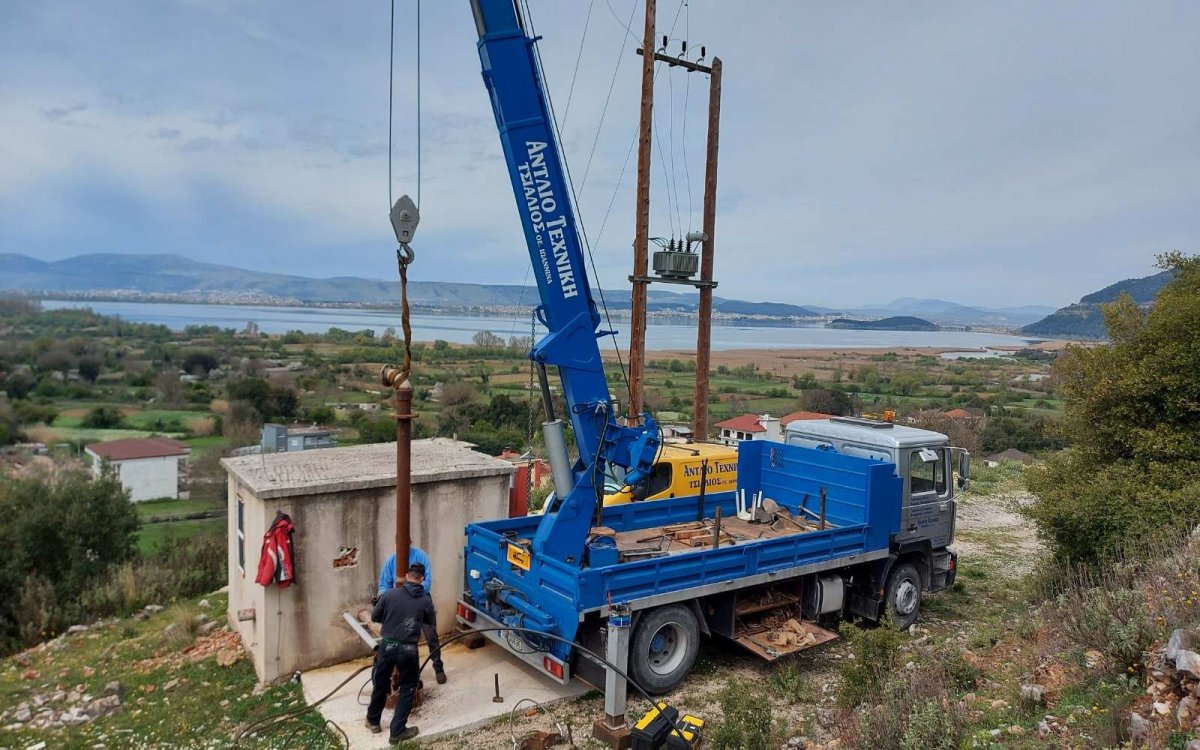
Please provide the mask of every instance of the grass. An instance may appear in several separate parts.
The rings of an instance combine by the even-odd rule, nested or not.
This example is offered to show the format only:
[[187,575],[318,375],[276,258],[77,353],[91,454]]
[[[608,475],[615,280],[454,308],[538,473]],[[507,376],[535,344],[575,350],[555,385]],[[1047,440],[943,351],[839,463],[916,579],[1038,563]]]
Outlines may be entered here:
[[[81,686],[88,695],[101,696],[106,684],[116,679],[122,686],[122,707],[111,715],[84,724],[49,730],[0,728],[0,746],[25,748],[42,741],[54,748],[80,749],[97,747],[222,749],[229,747],[236,732],[250,722],[304,704],[300,685],[288,682],[269,685],[261,695],[253,695],[256,679],[253,667],[245,657],[225,668],[212,657],[197,662],[174,658],[194,637],[177,623],[199,614],[195,601],[185,601],[144,621],[122,620],[64,639],[64,647],[30,652],[27,667],[10,660],[0,671],[0,705],[13,706],[31,699],[33,694],[51,695],[62,686]],[[242,748],[335,748],[339,746],[317,714],[309,713],[265,736],[242,741]],[[227,606],[225,595],[211,595],[208,616],[220,618]],[[172,623],[177,625],[169,639],[163,632]],[[32,669],[38,676],[27,680],[21,674]],[[168,690],[165,686],[173,680],[179,681]]]
[[135,506],[139,515],[144,521],[151,518],[160,518],[178,516],[207,511],[220,510],[225,507],[225,503],[219,500],[211,499],[188,499],[186,500],[154,500],[137,503]]
[[140,552],[147,553],[152,551],[161,544],[186,540],[209,529],[223,529],[227,521],[224,517],[171,522],[144,525],[138,533],[138,548]]
[[971,480],[966,495],[993,495],[1006,492],[1018,491],[1024,488],[1023,477],[1024,465],[1016,461],[1001,461],[994,467],[988,467],[982,460],[972,463],[971,470]]

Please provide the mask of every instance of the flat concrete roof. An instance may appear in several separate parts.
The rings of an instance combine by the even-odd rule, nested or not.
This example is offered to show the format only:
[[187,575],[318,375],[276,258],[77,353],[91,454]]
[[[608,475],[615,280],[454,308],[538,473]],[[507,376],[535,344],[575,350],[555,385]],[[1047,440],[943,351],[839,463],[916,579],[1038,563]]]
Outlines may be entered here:
[[[395,455],[396,443],[385,443],[301,451],[260,454],[221,459],[222,466],[260,499],[269,499],[394,486],[396,482]],[[412,483],[418,483],[511,474],[515,469],[511,463],[472,450],[467,443],[446,438],[434,438],[412,441]]]

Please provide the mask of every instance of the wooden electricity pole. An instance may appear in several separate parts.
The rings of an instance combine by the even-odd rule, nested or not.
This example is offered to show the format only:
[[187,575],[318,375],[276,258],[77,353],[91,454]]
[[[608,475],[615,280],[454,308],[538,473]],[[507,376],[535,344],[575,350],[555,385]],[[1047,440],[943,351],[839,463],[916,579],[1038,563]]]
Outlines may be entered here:
[[655,22],[656,0],[646,0],[642,73],[637,174],[635,232],[634,245],[634,271],[632,277],[632,298],[629,378],[630,400],[627,422],[631,427],[642,424],[647,292],[651,150],[651,137],[653,109]]
[[714,58],[710,69],[710,91],[703,208],[703,237],[701,253],[701,282],[710,282],[699,286],[698,326],[696,360],[696,375],[693,434],[697,440],[706,440],[709,435],[708,415],[709,379],[711,339],[713,261],[715,234],[716,196],[722,66],[721,58]]

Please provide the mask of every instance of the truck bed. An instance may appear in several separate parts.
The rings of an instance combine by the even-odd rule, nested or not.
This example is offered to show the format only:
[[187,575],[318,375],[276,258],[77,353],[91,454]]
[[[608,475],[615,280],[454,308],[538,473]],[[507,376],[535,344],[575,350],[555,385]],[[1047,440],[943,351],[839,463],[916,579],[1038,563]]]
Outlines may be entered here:
[[508,561],[508,545],[525,546],[535,533],[540,517],[508,519],[468,525],[465,565],[475,601],[483,599],[482,580],[493,578],[527,594],[528,601],[558,626],[578,622],[590,611],[606,612],[608,603],[628,603],[636,609],[715,590],[734,588],[887,555],[890,535],[899,529],[900,483],[889,463],[777,443],[747,442],[739,450],[739,485],[749,497],[760,491],[797,517],[804,517],[801,506],[815,511],[823,489],[826,496],[826,514],[830,528],[806,532],[772,529],[737,519],[734,493],[708,495],[702,511],[696,498],[676,498],[608,507],[603,513],[602,524],[615,532],[619,550],[649,547],[641,540],[660,532],[664,526],[694,522],[700,517],[712,519],[720,506],[724,529],[741,537],[719,547],[689,547],[672,541],[662,556],[624,557],[615,564],[591,567],[538,558],[536,550],[530,550],[530,568],[526,571]]

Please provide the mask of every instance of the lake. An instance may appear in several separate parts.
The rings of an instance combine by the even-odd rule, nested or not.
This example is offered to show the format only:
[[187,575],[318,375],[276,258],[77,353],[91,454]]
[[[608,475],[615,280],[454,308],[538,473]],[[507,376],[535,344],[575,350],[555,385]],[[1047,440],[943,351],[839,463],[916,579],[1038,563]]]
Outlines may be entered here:
[[[400,330],[398,312],[353,309],[131,302],[43,300],[44,309],[85,308],[133,322],[165,325],[173,330],[182,330],[189,325],[214,325],[224,328],[242,329],[253,320],[261,332],[278,334],[293,330],[320,334],[333,327],[351,330],[370,329],[381,335],[388,326]],[[831,349],[922,347],[965,349],[1025,346],[1031,339],[995,333],[951,331],[881,331],[830,329],[817,325],[713,324],[712,350],[788,348],[814,348]],[[476,332],[487,330],[506,338],[530,333],[528,318],[417,314],[412,315],[414,341],[444,340],[454,343],[470,343]],[[649,320],[646,349],[653,351],[676,349],[695,350],[695,323]],[[628,348],[628,320],[614,320],[619,346]]]

